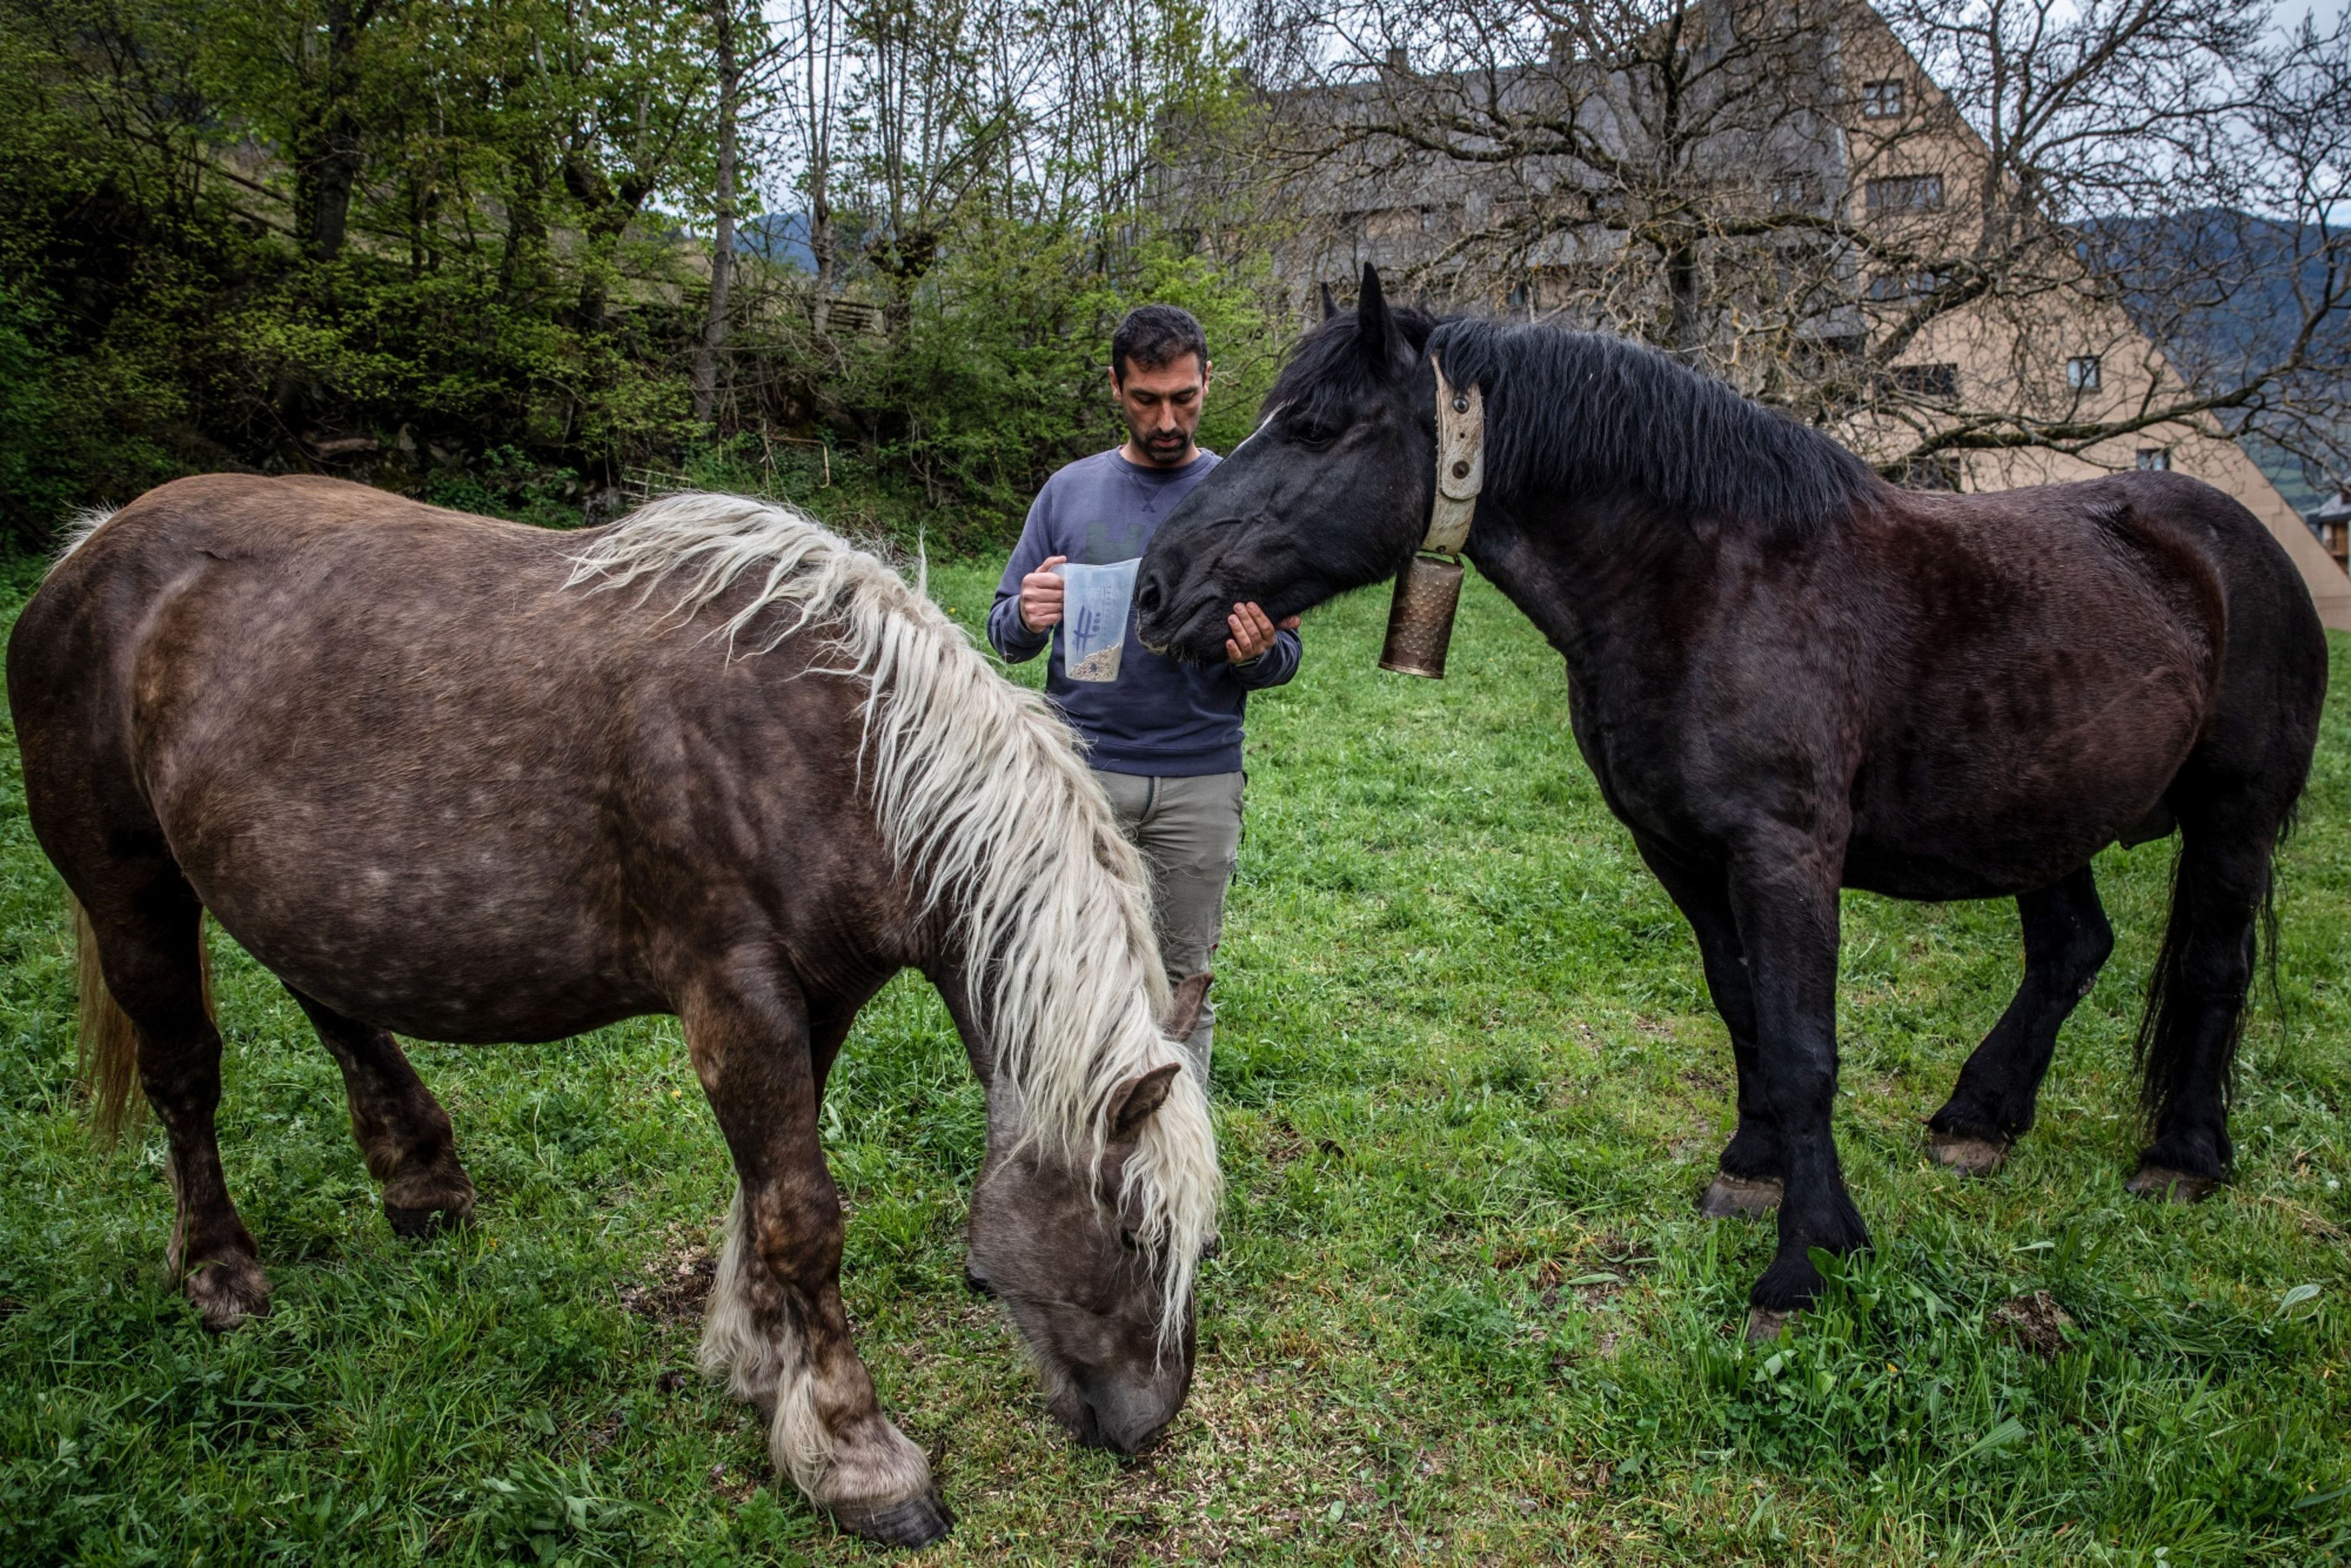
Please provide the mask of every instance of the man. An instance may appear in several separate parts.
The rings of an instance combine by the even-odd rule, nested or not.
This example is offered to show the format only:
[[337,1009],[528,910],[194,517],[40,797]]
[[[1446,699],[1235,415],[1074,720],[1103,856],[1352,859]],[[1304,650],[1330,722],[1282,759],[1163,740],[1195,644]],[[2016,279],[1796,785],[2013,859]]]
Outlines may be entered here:
[[[1256,603],[1236,603],[1229,617],[1225,665],[1188,665],[1152,653],[1139,644],[1131,615],[1114,682],[1071,682],[1054,630],[1062,620],[1063,583],[1051,569],[1063,563],[1113,564],[1140,557],[1156,527],[1219,461],[1194,441],[1212,370],[1202,329],[1190,314],[1170,306],[1144,306],[1128,313],[1113,337],[1110,380],[1129,434],[1123,445],[1062,467],[1040,491],[1000,583],[988,623],[989,642],[1009,662],[1023,662],[1052,643],[1046,690],[1082,737],[1123,832],[1141,849],[1150,871],[1163,956],[1171,982],[1209,968],[1241,831],[1243,715],[1248,693],[1289,682],[1301,660],[1295,616],[1275,626]],[[1206,1087],[1215,1013],[1205,1005],[1186,1045]]]

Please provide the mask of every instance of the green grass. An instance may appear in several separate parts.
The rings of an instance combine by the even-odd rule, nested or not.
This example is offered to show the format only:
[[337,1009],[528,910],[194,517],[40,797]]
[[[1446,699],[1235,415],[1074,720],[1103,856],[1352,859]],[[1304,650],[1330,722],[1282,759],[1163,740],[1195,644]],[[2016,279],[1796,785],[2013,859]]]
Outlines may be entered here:
[[[2343,1119],[2351,1087],[2351,695],[2339,688],[2302,829],[2283,862],[2283,1018],[2262,1007],[2243,1053],[2236,1184],[2201,1207],[2153,1207],[2122,1194],[2136,1149],[2127,1045],[2166,886],[2168,846],[2109,854],[2100,870],[2119,948],[2064,1036],[2036,1128],[1997,1179],[1970,1185],[1928,1166],[1920,1126],[2014,988],[2019,956],[2013,906],[1846,901],[1839,1133],[1853,1189],[1878,1242],[1782,1349],[1747,1350],[1735,1335],[1771,1228],[1700,1222],[1691,1206],[1729,1128],[1729,1058],[1687,930],[1604,807],[1569,738],[1560,664],[1489,587],[1472,582],[1443,685],[1374,671],[1384,595],[1357,596],[1311,619],[1304,674],[1253,707],[1249,829],[1220,963],[1217,1086],[1229,1193],[1223,1253],[1204,1270],[1198,1381],[1167,1442],[1134,1465],[1071,1448],[1050,1423],[1007,1328],[960,1284],[960,1219],[981,1145],[980,1104],[941,1008],[903,979],[867,1011],[833,1080],[826,1137],[851,1207],[844,1285],[867,1363],[962,1518],[938,1560],[1547,1560],[1599,1552],[1629,1562],[2328,1562],[2351,1550],[2351,1139]],[[413,1051],[451,1112],[483,1201],[477,1228],[422,1246],[392,1236],[347,1133],[336,1071],[274,981],[220,942],[227,1172],[278,1289],[272,1318],[215,1342],[168,1288],[161,1260],[172,1213],[155,1134],[109,1157],[90,1151],[70,1082],[72,984],[57,885],[23,821],[10,751],[0,830],[0,1560],[110,1563],[294,1561],[841,1562],[867,1558],[767,1478],[755,1419],[687,1373],[697,1323],[679,1272],[706,1246],[731,1178],[672,1020],[643,1020],[553,1047]],[[2003,1301],[2046,1290],[2075,1324],[2053,1360],[2020,1349],[1987,1321]],[[967,623],[984,611],[993,573],[948,567],[932,583]]]

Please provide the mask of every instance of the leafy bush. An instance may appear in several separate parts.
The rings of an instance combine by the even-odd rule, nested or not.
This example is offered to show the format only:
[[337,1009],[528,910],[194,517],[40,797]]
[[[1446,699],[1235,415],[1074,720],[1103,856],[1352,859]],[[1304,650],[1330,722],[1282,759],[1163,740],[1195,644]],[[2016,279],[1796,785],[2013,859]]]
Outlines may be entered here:
[[[923,244],[901,244],[886,211],[842,213],[846,256],[826,287],[883,329],[814,329],[811,279],[787,259],[738,256],[726,373],[711,420],[695,419],[689,379],[707,304],[702,244],[670,214],[710,210],[710,81],[702,8],[520,5],[492,28],[460,8],[349,8],[325,18],[195,0],[134,0],[117,7],[41,0],[0,13],[0,89],[12,110],[0,158],[0,519],[18,546],[41,544],[74,505],[118,503],[172,474],[219,469],[335,474],[475,510],[571,524],[684,476],[792,497],[851,526],[967,549],[1003,545],[1046,474],[1116,435],[1103,381],[1108,335],[1123,308],[1148,298],[1186,304],[1207,322],[1224,378],[1207,424],[1210,444],[1238,439],[1270,363],[1267,278],[1219,273],[1123,199],[1042,201],[1029,188],[982,189],[922,217]],[[1225,90],[1224,49],[1177,1],[1163,46],[1195,98]],[[331,225],[317,182],[327,124],[349,132],[354,183]],[[1159,109],[1148,95],[1117,110],[1147,127]]]

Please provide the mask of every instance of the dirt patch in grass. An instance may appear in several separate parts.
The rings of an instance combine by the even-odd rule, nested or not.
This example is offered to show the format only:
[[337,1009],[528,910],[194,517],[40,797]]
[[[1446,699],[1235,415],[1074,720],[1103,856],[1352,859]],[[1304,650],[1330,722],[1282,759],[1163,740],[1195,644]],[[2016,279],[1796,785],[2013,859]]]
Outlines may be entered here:
[[2043,1359],[2053,1358],[2063,1349],[2064,1331],[2072,1327],[2074,1321],[2046,1291],[2037,1291],[2028,1295],[2012,1298],[1990,1314],[1988,1321],[1994,1331]]
[[740,1473],[723,1462],[711,1466],[707,1478],[711,1490],[719,1497],[737,1506],[746,1503],[757,1491],[760,1484],[760,1476]]
[[716,1279],[716,1255],[706,1244],[673,1236],[663,1250],[645,1262],[640,1278],[624,1281],[619,1290],[621,1303],[626,1311],[669,1328],[699,1321]]

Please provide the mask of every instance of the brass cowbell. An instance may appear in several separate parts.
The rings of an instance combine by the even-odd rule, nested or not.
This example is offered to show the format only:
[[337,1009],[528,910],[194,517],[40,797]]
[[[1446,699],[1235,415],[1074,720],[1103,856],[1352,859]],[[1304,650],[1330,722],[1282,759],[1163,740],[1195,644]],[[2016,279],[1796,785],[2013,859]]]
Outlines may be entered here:
[[1458,553],[1466,540],[1483,479],[1483,409],[1480,387],[1455,388],[1446,376],[1440,361],[1431,356],[1437,382],[1437,467],[1436,493],[1424,541],[1398,574],[1380,667],[1385,670],[1442,680],[1463,577]]

